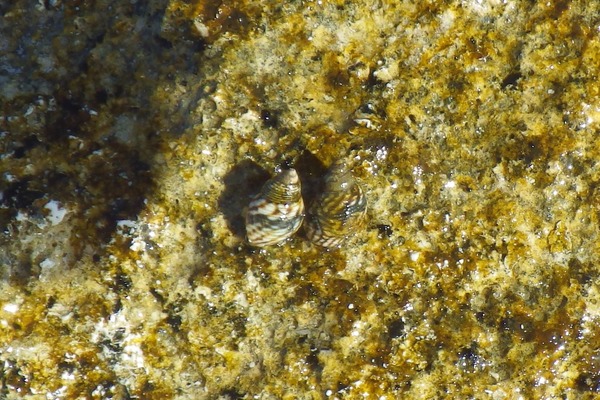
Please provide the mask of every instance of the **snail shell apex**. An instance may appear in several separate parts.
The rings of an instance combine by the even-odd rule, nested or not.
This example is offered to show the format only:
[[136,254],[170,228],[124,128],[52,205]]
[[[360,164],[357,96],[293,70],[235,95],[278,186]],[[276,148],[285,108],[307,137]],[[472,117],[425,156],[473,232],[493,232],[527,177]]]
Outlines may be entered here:
[[286,239],[295,233],[301,225],[304,217],[304,205],[301,195],[301,185],[297,172],[293,169],[285,170],[266,182],[257,196],[250,202],[246,216],[246,233],[248,244],[261,247],[276,244]]
[[306,224],[306,233],[308,238],[319,246],[330,248],[339,246],[351,233],[362,226],[366,218],[367,201],[362,190],[344,163],[336,163],[331,167],[324,180],[323,190],[310,208],[310,216]]

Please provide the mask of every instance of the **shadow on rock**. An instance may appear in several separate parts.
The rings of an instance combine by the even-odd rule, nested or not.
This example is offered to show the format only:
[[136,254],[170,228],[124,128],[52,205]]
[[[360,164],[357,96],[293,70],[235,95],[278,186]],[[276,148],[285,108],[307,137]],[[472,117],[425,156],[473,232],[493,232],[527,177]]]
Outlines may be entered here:
[[224,180],[225,188],[218,201],[219,207],[223,213],[229,228],[233,234],[240,238],[245,238],[245,231],[244,212],[252,197],[260,191],[264,183],[270,178],[270,174],[263,168],[251,160],[244,160],[237,164],[225,175]]

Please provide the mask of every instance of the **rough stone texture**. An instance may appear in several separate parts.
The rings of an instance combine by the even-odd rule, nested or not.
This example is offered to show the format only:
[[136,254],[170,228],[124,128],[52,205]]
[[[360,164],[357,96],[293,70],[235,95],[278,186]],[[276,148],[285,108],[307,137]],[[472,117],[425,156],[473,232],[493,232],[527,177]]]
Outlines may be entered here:
[[[600,3],[596,1],[321,1],[43,1],[16,0],[0,4],[0,397],[153,399],[491,398],[594,398],[600,391],[600,239],[599,235],[600,131]],[[305,201],[313,199],[324,170],[341,157],[350,163],[369,200],[369,222],[340,249],[328,251],[315,247],[301,233],[281,245],[256,250],[244,243],[243,208],[277,167],[294,165],[303,181]]]

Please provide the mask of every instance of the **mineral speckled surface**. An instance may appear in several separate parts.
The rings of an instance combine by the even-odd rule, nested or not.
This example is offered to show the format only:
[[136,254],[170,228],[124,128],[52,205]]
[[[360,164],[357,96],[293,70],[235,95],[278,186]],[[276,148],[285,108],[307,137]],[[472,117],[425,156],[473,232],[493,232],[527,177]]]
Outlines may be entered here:
[[[443,399],[594,398],[600,395],[600,79],[600,2],[583,0],[517,1],[212,1],[36,1],[14,0],[0,4],[0,398],[91,399]],[[318,195],[316,189],[327,168],[338,159],[348,160],[369,201],[368,222],[339,249],[328,251],[310,244],[302,230],[282,245],[256,249],[244,242],[243,207],[278,168],[293,167],[299,172],[307,204]]]

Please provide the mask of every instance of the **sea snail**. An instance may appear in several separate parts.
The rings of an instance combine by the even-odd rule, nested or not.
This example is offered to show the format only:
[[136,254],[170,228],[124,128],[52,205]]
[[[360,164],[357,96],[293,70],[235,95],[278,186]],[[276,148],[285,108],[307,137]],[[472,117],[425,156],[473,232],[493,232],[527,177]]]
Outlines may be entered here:
[[295,233],[302,224],[304,217],[304,204],[301,195],[301,184],[297,173],[293,168],[283,171],[266,182],[259,193],[250,203],[246,215],[246,233],[248,244],[261,247],[280,243]]
[[364,223],[367,209],[367,201],[362,190],[348,169],[347,165],[342,162],[336,162],[329,170],[324,179],[322,191],[311,205],[305,226],[307,237],[317,245],[328,248],[339,246],[347,237]]

